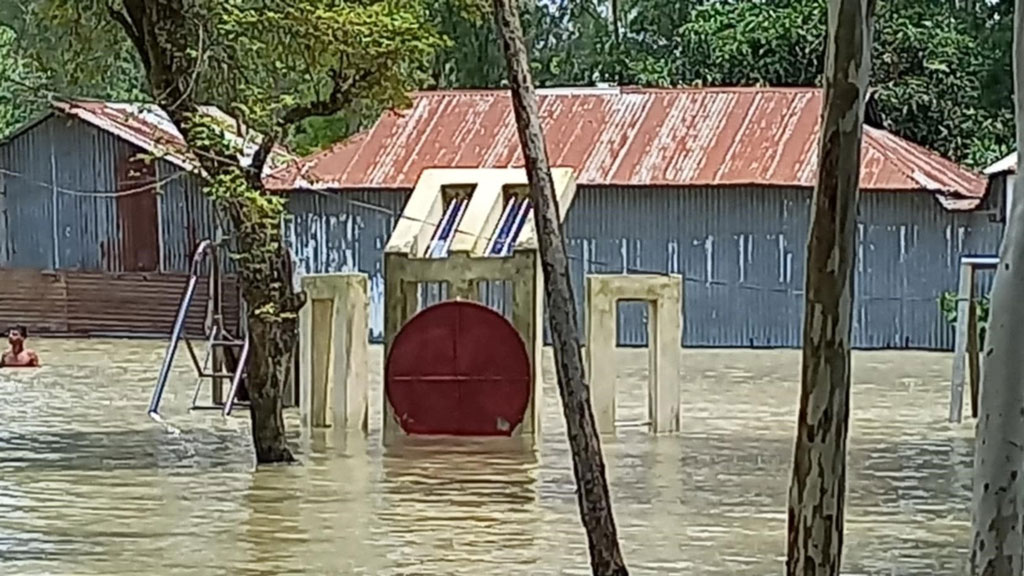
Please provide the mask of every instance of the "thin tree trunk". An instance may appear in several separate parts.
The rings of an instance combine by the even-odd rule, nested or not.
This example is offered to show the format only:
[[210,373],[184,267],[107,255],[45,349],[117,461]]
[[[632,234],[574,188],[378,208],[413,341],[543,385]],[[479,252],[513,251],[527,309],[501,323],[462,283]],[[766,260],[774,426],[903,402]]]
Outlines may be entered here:
[[839,576],[842,556],[850,386],[850,344],[855,254],[854,250],[863,121],[869,74],[873,0],[828,0],[828,47],[826,55],[817,181],[815,186],[807,254],[800,404],[789,495],[787,575]]
[[592,571],[595,576],[624,576],[628,574],[619,546],[600,443],[584,376],[579,332],[569,274],[569,267],[539,115],[537,101],[515,0],[494,0],[496,23],[506,58],[513,105],[530,185],[530,197],[534,207],[545,286],[547,312],[551,329],[559,388],[562,399],[582,521],[587,534]]
[[[976,576],[1020,576],[1024,567],[1024,540],[1021,523],[1024,519],[1021,478],[1024,473],[1024,390],[1024,355],[1020,351],[1024,336],[1024,226],[1024,206],[1018,190],[1013,196],[1010,214],[1000,250],[1000,260],[993,286],[979,401],[980,411],[976,429],[972,517],[971,573]],[[1024,172],[1024,0],[1015,2],[1013,53],[1016,129],[1018,157],[1017,174],[1019,183]]]

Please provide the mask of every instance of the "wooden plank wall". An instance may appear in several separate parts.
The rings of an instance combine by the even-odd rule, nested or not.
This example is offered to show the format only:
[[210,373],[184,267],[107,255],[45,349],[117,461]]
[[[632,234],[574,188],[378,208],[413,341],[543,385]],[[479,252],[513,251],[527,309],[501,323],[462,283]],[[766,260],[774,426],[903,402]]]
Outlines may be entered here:
[[[115,335],[166,336],[170,333],[188,278],[186,274],[103,273],[91,272],[0,269],[0,331],[13,324],[24,324],[32,334],[75,335]],[[187,331],[193,335],[202,335],[209,281],[202,277],[197,288],[196,297],[186,321]],[[224,284],[225,313],[230,327],[236,326],[239,311],[237,284],[234,278],[226,278]]]

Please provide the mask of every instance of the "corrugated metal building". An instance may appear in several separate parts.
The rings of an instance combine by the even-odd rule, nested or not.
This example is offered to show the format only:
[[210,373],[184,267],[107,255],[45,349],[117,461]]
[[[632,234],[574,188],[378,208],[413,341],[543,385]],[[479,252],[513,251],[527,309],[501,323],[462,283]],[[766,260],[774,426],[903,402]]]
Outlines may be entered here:
[[[576,168],[581,189],[567,220],[574,283],[580,296],[584,273],[636,271],[682,273],[686,278],[686,346],[799,346],[801,326],[804,253],[817,152],[821,95],[818,89],[715,88],[690,90],[592,89],[542,90],[540,102],[551,164]],[[395,216],[422,169],[429,167],[522,166],[508,93],[500,91],[451,91],[416,94],[411,109],[386,115],[370,130],[271,176],[270,187],[290,191],[293,216],[290,232],[302,272],[361,270],[372,275],[374,287],[373,336],[379,338],[382,324],[380,254]],[[941,317],[937,301],[941,292],[956,288],[958,256],[996,251],[1002,229],[1002,211],[989,205],[984,179],[937,155],[878,128],[865,127],[861,183],[863,188],[857,237],[858,262],[854,335],[856,347],[949,349],[952,333]],[[643,344],[647,333],[644,309],[627,303],[620,311],[620,343]]]
[[[584,272],[682,272],[687,280],[685,343],[690,346],[799,346],[804,253],[818,137],[820,92],[813,89],[713,89],[691,90],[569,89],[540,91],[552,164],[575,167],[581,188],[567,222],[575,286],[580,297]],[[7,297],[0,306],[0,323],[29,317],[41,327],[64,332],[167,332],[195,243],[214,234],[215,218],[178,133],[162,113],[131,105],[66,101],[0,145],[0,275]],[[517,166],[522,162],[507,94],[497,91],[456,91],[416,94],[411,109],[383,116],[373,129],[275,173],[267,183],[288,196],[290,214],[284,226],[301,273],[361,270],[371,276],[372,289],[371,339],[380,340],[383,323],[381,251],[422,168],[437,166]],[[985,194],[984,180],[917,146],[870,126],[865,132],[858,252],[855,344],[862,347],[950,348],[952,334],[939,315],[937,295],[956,286],[956,264],[959,254],[995,252],[1002,229],[1002,213]],[[643,344],[646,332],[644,310],[625,304],[620,314],[620,343]],[[131,160],[144,151],[160,157],[150,164]],[[105,291],[95,278],[121,279]],[[273,164],[288,162],[287,152],[279,150]],[[92,311],[92,316],[70,315],[69,309]]]
[[[25,322],[38,329],[74,333],[161,333],[169,330],[184,284],[192,252],[200,240],[213,237],[217,222],[179,133],[161,111],[141,105],[76,101],[55,101],[50,112],[0,143],[0,279],[6,295],[0,302],[0,322]],[[223,121],[228,137],[242,138],[228,129],[234,122],[214,108],[206,111]],[[273,157],[275,168],[294,158],[279,149]],[[237,301],[231,301],[228,308],[237,310]],[[251,153],[255,142],[243,148]]]

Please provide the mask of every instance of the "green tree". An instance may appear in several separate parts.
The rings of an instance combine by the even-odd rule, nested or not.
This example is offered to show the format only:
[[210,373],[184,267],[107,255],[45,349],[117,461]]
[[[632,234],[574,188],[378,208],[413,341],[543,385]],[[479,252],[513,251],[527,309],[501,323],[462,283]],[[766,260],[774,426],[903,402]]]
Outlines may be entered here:
[[23,87],[32,83],[32,73],[30,63],[21,57],[16,46],[16,36],[12,29],[0,25],[0,138],[4,137],[20,125],[29,120],[34,110],[32,106],[24,105],[23,101],[25,96]]
[[[825,0],[702,1],[682,0],[558,0],[551,2],[525,2],[523,19],[537,85],[590,85],[596,82],[661,86],[698,85],[762,85],[795,86],[820,85],[824,54]],[[943,0],[881,0],[877,8],[872,85],[878,113],[887,129],[976,168],[1007,152],[1012,145],[1010,70],[1010,2],[956,4]],[[446,32],[453,40],[452,46],[438,54],[434,87],[502,86],[490,23],[476,19],[445,18]]]
[[[597,82],[658,86],[701,85],[819,85],[824,51],[824,0],[715,0],[538,0],[521,2],[522,19],[535,79],[539,86],[591,85]],[[1012,148],[1010,49],[1012,2],[951,3],[945,0],[880,0],[876,25],[872,84],[877,107],[887,129],[974,167],[984,165]],[[422,16],[452,42],[435,50],[420,88],[486,88],[506,85],[492,20],[484,15],[480,0],[442,0],[431,3],[429,13]],[[107,56],[100,69],[117,71],[97,83],[88,81],[96,67],[81,69],[52,66],[46,89],[100,98],[126,98],[137,94],[141,67],[131,49],[120,42],[112,49],[98,51]],[[372,124],[386,104],[369,103],[336,115],[298,121],[285,137],[299,154],[319,149]],[[34,29],[43,15],[35,2],[0,5],[0,22],[8,23],[20,37],[38,38],[47,28]],[[0,116],[24,117],[25,98],[13,98],[0,77]],[[47,40],[50,62],[64,59],[71,37]],[[89,24],[68,22],[85,35]],[[8,60],[0,39],[0,64]]]
[[[996,21],[991,13],[959,9],[952,3],[935,0],[880,0],[874,35],[872,85],[885,126],[900,135],[973,166],[981,166],[1006,151],[1012,143],[1013,129],[1008,84],[988,85],[985,81],[1001,71],[1009,78],[1008,61],[996,64],[992,60],[1005,60],[986,37]],[[686,83],[715,84],[820,85],[824,47],[825,4],[823,0],[769,0],[765,2],[726,1],[705,4],[695,9],[681,31],[677,60],[679,77]]]
[[[0,138],[35,115],[46,110],[48,97],[70,95],[90,98],[116,100],[140,100],[146,97],[144,76],[130,45],[124,44],[118,36],[90,39],[95,48],[86,61],[71,43],[73,37],[92,33],[88,20],[67,22],[72,34],[55,34],[45,19],[45,6],[37,2],[0,2]],[[76,66],[71,64],[85,62],[89,65]]]
[[[297,315],[305,296],[292,290],[292,262],[282,235],[283,200],[266,192],[261,179],[277,144],[300,123],[314,117],[330,117],[368,107],[392,106],[406,101],[408,91],[424,81],[435,51],[444,44],[431,25],[424,5],[414,0],[367,0],[360,2],[325,0],[38,0],[27,3],[25,22],[31,27],[25,50],[57,76],[66,75],[69,83],[89,84],[93,74],[120,74],[121,55],[131,52],[140,66],[150,96],[178,127],[206,179],[205,190],[231,227],[251,342],[248,378],[254,446],[258,463],[290,461],[292,456],[285,441],[281,393],[297,342]],[[214,104],[260,134],[256,151],[245,161],[239,144],[226,139],[223,127],[200,109],[203,104]],[[115,65],[115,70],[103,70],[97,63]]]

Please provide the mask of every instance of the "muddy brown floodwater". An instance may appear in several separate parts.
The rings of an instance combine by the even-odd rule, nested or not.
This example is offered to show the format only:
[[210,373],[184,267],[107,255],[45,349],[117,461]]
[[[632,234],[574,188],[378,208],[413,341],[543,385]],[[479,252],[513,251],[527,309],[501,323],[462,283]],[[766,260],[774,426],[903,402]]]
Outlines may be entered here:
[[[421,442],[395,450],[380,447],[380,348],[373,348],[372,436],[300,435],[294,412],[288,418],[304,465],[253,472],[246,413],[224,419],[212,413],[189,414],[186,409],[194,380],[183,353],[162,408],[180,434],[171,435],[144,414],[164,349],[161,342],[98,340],[35,340],[46,367],[35,371],[0,370],[0,574],[6,575],[375,575],[513,575],[588,574],[585,541],[578,519],[568,452],[549,356],[547,364],[543,433],[535,452],[504,442]],[[799,351],[685,350],[682,381],[683,434],[656,438],[628,425],[603,442],[624,554],[634,575],[779,575],[784,559],[785,504],[797,392]],[[947,425],[950,353],[864,352],[854,354],[853,414],[845,564],[846,574],[897,575],[956,575],[965,574],[973,424]],[[645,397],[646,350],[620,350],[620,419],[640,421]]]

